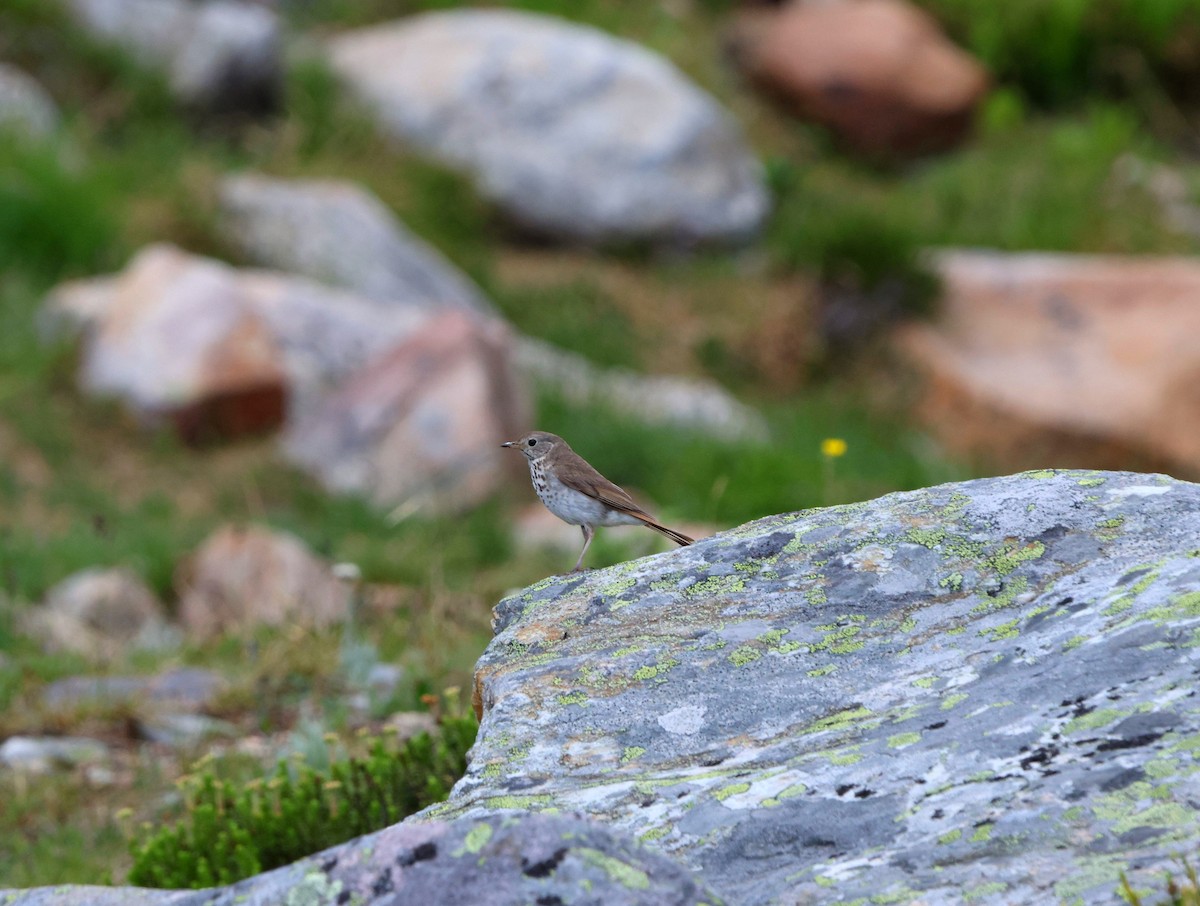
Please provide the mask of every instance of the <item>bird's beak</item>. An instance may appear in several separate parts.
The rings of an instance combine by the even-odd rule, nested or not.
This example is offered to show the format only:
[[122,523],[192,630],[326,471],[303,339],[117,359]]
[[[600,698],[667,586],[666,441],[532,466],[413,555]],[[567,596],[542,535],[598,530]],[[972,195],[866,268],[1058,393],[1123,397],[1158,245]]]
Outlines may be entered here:
[[513,446],[516,442],[510,442],[505,442],[500,445],[503,448],[508,448]]

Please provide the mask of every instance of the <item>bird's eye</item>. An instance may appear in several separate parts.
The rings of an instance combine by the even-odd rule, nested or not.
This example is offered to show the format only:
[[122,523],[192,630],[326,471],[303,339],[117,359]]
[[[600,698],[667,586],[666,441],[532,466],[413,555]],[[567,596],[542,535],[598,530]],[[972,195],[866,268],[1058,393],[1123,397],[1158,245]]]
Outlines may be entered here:
[[538,441],[534,438],[532,438],[528,440],[528,445],[532,447],[536,445]]

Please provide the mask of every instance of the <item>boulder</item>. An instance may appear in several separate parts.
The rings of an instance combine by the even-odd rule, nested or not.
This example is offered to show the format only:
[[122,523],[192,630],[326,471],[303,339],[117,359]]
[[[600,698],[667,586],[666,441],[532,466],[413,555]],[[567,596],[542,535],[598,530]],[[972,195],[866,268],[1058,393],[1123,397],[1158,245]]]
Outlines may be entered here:
[[169,420],[185,438],[226,437],[264,431],[301,416],[323,393],[430,318],[420,307],[362,297],[299,277],[268,271],[237,268],[160,243],[141,250],[120,275],[65,283],[52,292],[41,312],[46,333],[78,332],[84,344],[79,382],[86,392],[121,397],[144,422]]
[[1154,474],[1044,471],[891,495],[872,502],[765,518],[674,552],[587,574],[553,577],[503,600],[495,610],[495,637],[476,668],[476,703],[483,719],[467,775],[426,817],[479,819],[515,808],[583,813],[683,861],[730,903],[858,901],[1020,904],[1055,902],[1119,903],[1122,871],[1136,890],[1161,889],[1163,873],[1200,842],[1193,746],[1200,733],[1200,705],[1194,695],[1200,615],[1200,487]]
[[91,568],[72,575],[49,590],[41,606],[28,612],[23,622],[24,631],[39,638],[49,652],[67,651],[103,661],[110,661],[120,657],[131,649],[164,647],[174,641],[172,630],[167,623],[162,605],[154,594],[136,574],[125,568]]
[[480,502],[495,491],[513,464],[498,444],[522,432],[529,423],[530,402],[522,384],[515,379],[510,362],[510,335],[502,323],[450,311],[429,322],[328,395],[321,406],[287,432],[284,451],[291,461],[316,476],[328,490],[363,495],[377,505],[396,507],[396,519],[412,513],[454,512]]
[[1000,467],[1024,467],[1041,464],[1111,467],[1132,463],[1200,477],[1200,350],[1192,340],[1200,334],[1200,264],[1191,259],[950,250],[933,258],[945,288],[937,321],[904,326],[896,337],[899,349],[925,378],[919,412],[944,444],[956,454],[979,456]]
[[575,406],[603,406],[642,422],[696,431],[730,440],[761,442],[768,438],[768,426],[761,413],[737,400],[733,395],[714,382],[675,376],[639,374],[627,369],[598,367],[583,356],[532,338],[521,337],[515,347],[517,368],[535,383],[546,386]]
[[188,632],[199,639],[262,626],[301,625],[324,627],[346,620],[351,604],[351,587],[333,576],[330,565],[319,559],[296,536],[256,526],[217,529],[177,571],[176,582],[180,594],[179,616]]
[[591,243],[638,240],[678,243],[747,239],[757,231],[769,207],[760,169],[732,120],[713,99],[686,80],[671,64],[648,50],[593,29],[546,16],[508,10],[459,10],[429,13],[341,34],[328,44],[332,65],[354,94],[372,110],[386,133],[470,174],[483,194],[523,228],[551,238]]
[[168,713],[192,713],[212,709],[228,687],[226,680],[215,672],[202,668],[176,668],[154,676],[74,676],[51,682],[42,691],[42,703],[47,708],[59,712],[90,708],[100,708],[137,711],[145,715]]
[[209,891],[149,891],[144,889],[58,886],[24,891],[0,891],[7,906],[234,906],[238,904],[315,904],[355,903],[359,906],[397,906],[411,904],[484,904],[502,906],[571,904],[575,906],[697,906],[722,903],[712,891],[671,860],[598,824],[572,816],[512,815],[465,821],[404,823],[237,884]]
[[11,736],[0,745],[0,767],[13,771],[35,774],[46,774],[58,769],[69,769],[84,764],[107,760],[110,751],[102,741],[81,737],[45,737]]
[[121,48],[143,64],[165,72],[174,97],[187,106],[216,110],[259,110],[276,105],[282,84],[282,43],[278,15],[260,5],[229,0],[68,0],[66,7],[76,22],[94,36]]
[[0,61],[0,133],[11,132],[28,139],[42,139],[50,136],[58,128],[59,116],[57,108],[47,91],[34,79],[16,67]]
[[948,149],[958,144],[968,133],[975,109],[987,91],[988,75],[977,61],[946,39],[933,17],[904,0],[840,0],[826,3],[790,3],[773,10],[755,10],[744,15],[733,37],[734,56],[753,81],[802,117],[828,127],[850,147],[872,155],[910,155]]
[[356,183],[332,180],[283,180],[255,174],[227,175],[219,187],[222,234],[238,253],[257,264],[303,275],[331,285],[343,287],[380,302],[393,300],[399,305],[432,310],[463,309],[489,314],[495,310],[478,289],[437,251],[409,231],[379,199]]

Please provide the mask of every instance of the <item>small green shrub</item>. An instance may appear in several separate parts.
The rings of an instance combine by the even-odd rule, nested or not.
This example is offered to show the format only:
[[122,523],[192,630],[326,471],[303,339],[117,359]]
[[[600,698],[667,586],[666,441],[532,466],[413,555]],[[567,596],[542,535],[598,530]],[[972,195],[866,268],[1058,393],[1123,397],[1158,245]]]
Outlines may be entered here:
[[[1182,859],[1184,879],[1182,883],[1169,873],[1166,879],[1166,889],[1167,899],[1156,898],[1153,902],[1156,906],[1200,906],[1200,877],[1188,860]],[[1133,906],[1142,906],[1146,901],[1132,887],[1122,872],[1121,882],[1117,891]]]
[[127,883],[162,888],[201,888],[228,883],[287,864],[328,847],[394,824],[413,812],[443,799],[466,768],[466,753],[474,741],[477,725],[472,715],[444,717],[435,736],[423,732],[398,746],[382,736],[371,739],[366,755],[334,761],[326,772],[302,763],[294,770],[282,761],[271,778],[238,786],[216,778],[210,769],[180,781],[185,791],[187,814],[176,826],[155,830],[131,847],[134,859]]
[[1179,86],[1197,73],[1197,49],[1200,45],[1200,0],[1014,0],[1001,4],[982,4],[972,0],[918,0],[944,23],[952,36],[982,60],[998,81],[1018,86],[1033,102],[1050,107],[1075,102],[1095,92],[1127,96],[1142,90],[1148,81],[1162,87]]

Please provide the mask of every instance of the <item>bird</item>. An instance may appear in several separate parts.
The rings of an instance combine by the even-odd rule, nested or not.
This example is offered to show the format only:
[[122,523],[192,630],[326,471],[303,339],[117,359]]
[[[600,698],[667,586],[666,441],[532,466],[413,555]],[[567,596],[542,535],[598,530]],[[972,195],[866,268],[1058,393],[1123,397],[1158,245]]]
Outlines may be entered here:
[[624,490],[604,477],[556,434],[534,430],[517,440],[502,443],[500,447],[518,449],[527,459],[534,489],[542,502],[554,515],[569,524],[581,526],[585,544],[571,573],[581,572],[584,557],[593,539],[596,526],[631,525],[644,525],[664,535],[681,546],[693,544],[695,539],[660,524],[636,504]]

